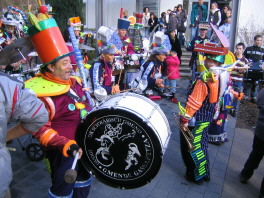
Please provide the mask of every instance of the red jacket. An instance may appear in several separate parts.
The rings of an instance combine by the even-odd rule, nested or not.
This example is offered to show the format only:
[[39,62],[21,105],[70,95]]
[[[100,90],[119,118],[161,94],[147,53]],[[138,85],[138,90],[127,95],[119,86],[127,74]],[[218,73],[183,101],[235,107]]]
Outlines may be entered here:
[[166,59],[167,67],[167,75],[169,76],[168,79],[171,80],[180,78],[180,74],[179,70],[180,62],[178,57],[177,56],[173,57],[172,56],[168,56]]

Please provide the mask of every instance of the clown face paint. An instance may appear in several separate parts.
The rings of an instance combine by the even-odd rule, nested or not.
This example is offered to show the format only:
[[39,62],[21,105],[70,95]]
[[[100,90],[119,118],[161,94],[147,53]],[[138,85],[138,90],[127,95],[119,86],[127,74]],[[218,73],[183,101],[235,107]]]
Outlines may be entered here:
[[71,63],[70,61],[70,57],[68,56],[66,57],[65,57],[57,61],[56,65],[54,66],[50,64],[49,66],[48,64],[48,67],[54,76],[59,78],[63,80],[68,80],[70,77],[71,72],[72,68],[73,68]]

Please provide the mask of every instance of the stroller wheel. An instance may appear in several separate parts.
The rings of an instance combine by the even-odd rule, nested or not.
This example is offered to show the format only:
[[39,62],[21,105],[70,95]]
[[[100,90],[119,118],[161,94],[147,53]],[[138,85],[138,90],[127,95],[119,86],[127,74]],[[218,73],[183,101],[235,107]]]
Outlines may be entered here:
[[33,161],[42,161],[40,160],[44,159],[44,152],[40,145],[36,143],[30,143],[26,148],[26,154],[29,159]]

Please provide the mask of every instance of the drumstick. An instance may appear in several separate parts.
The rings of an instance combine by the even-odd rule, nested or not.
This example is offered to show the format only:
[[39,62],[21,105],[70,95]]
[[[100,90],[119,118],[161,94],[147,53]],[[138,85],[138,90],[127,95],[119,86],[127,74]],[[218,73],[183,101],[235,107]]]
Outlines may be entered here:
[[119,77],[117,85],[119,86],[119,84],[121,77],[122,71],[122,67],[121,65]]
[[162,88],[168,88],[166,89],[175,88],[181,88],[179,87],[169,87],[165,86]]
[[172,71],[169,75],[164,78],[163,80],[167,79],[168,77],[178,70],[179,72],[179,68],[176,68],[176,69]]
[[77,173],[75,169],[77,162],[77,161],[79,157],[79,153],[78,151],[75,155],[73,163],[71,169],[69,169],[65,172],[64,179],[65,182],[70,184],[75,182],[76,181]]
[[129,91],[137,89],[140,89],[138,88],[130,88],[132,89],[128,89],[120,91],[120,93]]
[[8,150],[11,151],[16,151],[16,148],[7,147]]

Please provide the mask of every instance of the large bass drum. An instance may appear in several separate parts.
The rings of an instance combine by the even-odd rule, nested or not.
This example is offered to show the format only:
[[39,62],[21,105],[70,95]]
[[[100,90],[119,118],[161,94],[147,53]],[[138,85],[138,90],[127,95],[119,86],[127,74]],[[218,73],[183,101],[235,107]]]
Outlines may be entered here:
[[107,185],[124,189],[129,189],[139,187],[149,183],[155,177],[159,170],[162,162],[163,155],[167,147],[171,132],[167,119],[163,112],[157,104],[145,97],[137,94],[128,93],[115,95],[109,99],[96,110],[92,111],[78,129],[76,138],[78,143],[83,149],[82,161],[87,170],[92,171],[97,178]]

